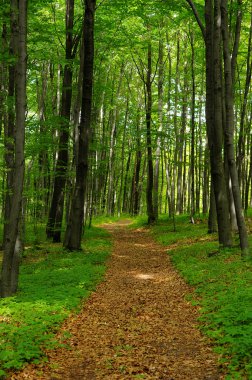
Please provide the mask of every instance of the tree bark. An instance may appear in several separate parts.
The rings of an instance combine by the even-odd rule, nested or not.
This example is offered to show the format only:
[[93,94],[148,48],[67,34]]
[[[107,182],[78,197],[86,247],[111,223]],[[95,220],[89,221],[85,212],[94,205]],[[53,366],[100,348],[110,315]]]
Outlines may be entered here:
[[186,0],[191,7],[201,30],[205,41],[206,71],[206,121],[209,147],[210,151],[211,174],[215,197],[217,216],[219,241],[222,246],[227,247],[231,245],[231,229],[229,217],[228,202],[227,192],[224,175],[224,169],[222,153],[223,143],[222,112],[221,73],[221,61],[220,57],[221,45],[221,23],[220,0],[205,0],[205,29],[202,23],[192,0]]
[[132,194],[132,213],[134,216],[138,215],[139,211],[140,190],[139,187],[140,176],[141,162],[142,156],[141,145],[140,124],[140,109],[138,109],[136,125],[137,130],[136,131],[136,150],[135,163],[135,167],[133,179]]
[[14,41],[16,40],[17,49],[14,53],[16,57],[15,74],[15,114],[16,118],[15,139],[15,154],[13,182],[12,188],[10,213],[9,213],[5,237],[4,252],[0,285],[0,289],[1,297],[7,297],[12,295],[17,291],[18,281],[20,252],[17,243],[19,239],[19,226],[21,215],[21,208],[24,177],[24,167],[25,163],[24,152],[25,130],[26,98],[26,73],[27,59],[26,46],[27,24],[27,0],[11,0],[11,10],[15,15],[16,20],[13,26]]
[[163,84],[164,76],[163,47],[163,43],[160,39],[159,44],[159,61],[158,84],[158,112],[159,124],[157,140],[157,144],[155,164],[153,184],[153,204],[154,212],[156,220],[158,219],[159,207],[159,168],[160,164],[161,146],[161,137],[160,135],[162,131],[163,127]]
[[206,34],[206,87],[206,119],[210,152],[211,172],[214,191],[217,215],[219,240],[220,244],[227,247],[231,245],[231,228],[229,219],[228,200],[224,174],[224,169],[222,153],[223,143],[222,112],[221,73],[220,47],[221,41],[220,4],[220,0],[214,0],[214,11],[212,0],[206,0],[205,4]]
[[145,84],[146,88],[146,124],[147,158],[148,167],[147,186],[146,196],[147,202],[147,206],[148,224],[154,223],[156,220],[153,203],[153,168],[152,149],[151,126],[152,102],[152,82],[151,78],[152,70],[152,54],[151,41],[148,44],[148,64],[146,82]]
[[[237,163],[238,176],[240,187],[242,183],[242,178],[243,166],[245,155],[245,139],[246,135],[245,130],[245,120],[248,101],[249,90],[251,85],[252,67],[252,61],[251,57],[252,49],[252,14],[251,12],[250,31],[249,36],[247,56],[246,71],[246,76],[244,92],[241,111],[240,124],[238,143]],[[233,68],[232,72],[235,70]]]
[[231,179],[233,196],[234,200],[236,215],[239,233],[241,250],[244,257],[249,256],[249,249],[247,232],[242,209],[242,204],[235,158],[234,141],[234,108],[233,95],[232,72],[231,60],[229,48],[229,34],[228,30],[227,7],[227,0],[221,0],[222,29],[224,63],[225,83],[225,101],[226,113],[225,137],[225,145],[228,163],[228,166]]
[[48,238],[53,237],[53,242],[60,242],[61,238],[61,230],[64,207],[64,197],[68,163],[68,152],[69,130],[70,115],[71,111],[72,95],[72,60],[74,57],[73,49],[74,45],[73,36],[74,14],[74,0],[67,0],[66,5],[66,18],[65,22],[66,28],[66,40],[65,53],[66,63],[64,67],[62,93],[61,108],[60,117],[61,117],[59,138],[58,157],[56,163],[55,173],[53,194],[46,231]]
[[184,213],[183,212],[183,159],[185,144],[185,133],[186,129],[187,111],[187,102],[186,98],[188,94],[188,88],[186,72],[188,68],[185,64],[184,71],[184,84],[183,89],[184,95],[182,99],[182,105],[181,126],[178,141],[178,160],[177,183],[177,193],[176,212],[180,214]]
[[92,92],[93,86],[93,75],[94,53],[94,32],[95,0],[85,0],[85,9],[83,35],[84,41],[84,60],[82,98],[81,118],[79,132],[79,141],[78,158],[76,166],[76,179],[72,202],[70,214],[64,241],[64,247],[70,250],[80,250],[84,216],[84,202],[86,190],[88,174],[88,161],[89,139],[91,131]]
[[194,39],[193,32],[190,33],[191,55],[191,69],[192,89],[191,110],[191,161],[190,165],[191,177],[191,206],[190,211],[191,221],[194,222],[195,206],[195,103],[196,91],[195,80],[194,59],[195,61]]

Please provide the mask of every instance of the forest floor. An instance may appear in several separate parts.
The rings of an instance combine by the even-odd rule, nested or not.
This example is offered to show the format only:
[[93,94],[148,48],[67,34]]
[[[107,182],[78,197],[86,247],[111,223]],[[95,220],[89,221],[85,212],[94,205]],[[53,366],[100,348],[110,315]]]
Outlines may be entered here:
[[69,318],[63,325],[63,331],[70,331],[70,349],[62,348],[47,352],[48,362],[38,365],[29,365],[22,371],[11,375],[10,380],[32,379],[97,380],[155,379],[164,380],[212,380],[225,378],[218,368],[218,357],[213,351],[210,343],[197,328],[199,312],[198,308],[186,300],[192,291],[171,264],[166,248],[154,242],[147,229],[141,228],[135,230],[127,228],[126,221],[103,225],[112,235],[114,246],[112,255],[108,262],[108,269],[104,280],[85,303],[80,313]]

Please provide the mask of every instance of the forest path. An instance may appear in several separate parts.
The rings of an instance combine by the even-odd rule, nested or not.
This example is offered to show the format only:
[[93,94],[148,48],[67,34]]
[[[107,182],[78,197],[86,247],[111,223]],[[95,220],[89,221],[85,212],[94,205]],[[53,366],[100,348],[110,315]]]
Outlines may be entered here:
[[71,332],[71,350],[59,349],[48,353],[50,362],[39,366],[30,365],[23,371],[11,376],[12,380],[30,379],[97,380],[155,379],[172,380],[214,380],[223,378],[218,369],[217,358],[206,341],[197,328],[198,309],[185,300],[185,295],[190,294],[192,290],[179,275],[171,264],[165,248],[155,243],[146,229],[130,230],[122,223],[103,225],[112,235],[114,242],[113,253],[108,263],[108,269],[105,279],[90,297],[79,314],[67,320],[62,328]]

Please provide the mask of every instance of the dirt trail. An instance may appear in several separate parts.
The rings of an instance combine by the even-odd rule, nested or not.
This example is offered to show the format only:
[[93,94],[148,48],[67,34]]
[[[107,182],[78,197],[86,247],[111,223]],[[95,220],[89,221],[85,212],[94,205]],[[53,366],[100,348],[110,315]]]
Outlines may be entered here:
[[105,226],[112,233],[114,240],[113,254],[109,262],[109,268],[104,282],[99,285],[95,293],[89,298],[80,314],[66,322],[63,327],[72,333],[71,344],[72,350],[59,349],[49,353],[49,363],[43,366],[29,366],[22,372],[11,377],[12,380],[30,379],[99,380],[153,379],[174,380],[214,380],[223,378],[219,373],[216,356],[212,351],[206,340],[196,327],[198,314],[197,308],[185,300],[185,295],[189,294],[191,290],[172,267],[165,248],[154,243],[147,230],[141,229],[133,231],[126,228],[123,224],[119,223]]

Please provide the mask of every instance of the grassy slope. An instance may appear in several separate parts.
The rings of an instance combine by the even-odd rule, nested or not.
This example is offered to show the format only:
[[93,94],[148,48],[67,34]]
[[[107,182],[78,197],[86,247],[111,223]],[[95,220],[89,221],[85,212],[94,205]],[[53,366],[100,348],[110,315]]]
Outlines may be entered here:
[[[168,252],[174,264],[189,284],[193,286],[195,290],[193,302],[201,306],[201,327],[205,334],[214,339],[216,351],[220,354],[221,362],[228,366],[228,374],[225,379],[252,379],[252,264],[241,261],[239,247],[233,248],[210,256],[218,251],[217,237],[206,234],[207,227],[205,221],[195,225],[189,223],[189,217],[176,217],[176,232],[173,231],[173,222],[163,217],[156,226],[151,227],[151,232],[154,238],[163,245],[170,246]],[[139,220],[138,225],[143,224],[143,220]],[[250,238],[250,246],[252,246],[252,238]]]
[[38,244],[38,235],[30,237],[31,246],[26,249],[20,272],[19,293],[14,297],[0,300],[0,377],[4,376],[4,372],[9,369],[20,368],[27,362],[40,360],[43,355],[43,349],[53,347],[59,343],[55,341],[54,335],[65,318],[74,310],[78,310],[82,300],[87,297],[101,279],[105,269],[105,262],[111,247],[109,236],[105,231],[98,228],[92,228],[86,231],[84,245],[84,252],[75,252],[69,253],[63,250],[60,244],[56,245],[45,243]]

